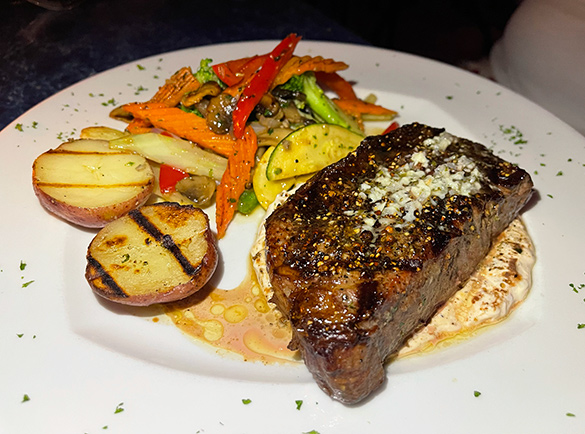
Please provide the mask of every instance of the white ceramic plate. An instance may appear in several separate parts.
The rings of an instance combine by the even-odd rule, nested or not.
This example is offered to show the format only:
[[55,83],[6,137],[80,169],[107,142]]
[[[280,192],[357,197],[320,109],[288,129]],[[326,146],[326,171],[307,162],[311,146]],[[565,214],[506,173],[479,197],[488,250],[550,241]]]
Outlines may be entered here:
[[[453,433],[585,432],[585,330],[577,327],[585,322],[585,265],[582,254],[585,237],[581,220],[585,209],[585,140],[577,132],[534,104],[496,84],[459,69],[409,55],[362,46],[302,41],[296,52],[330,57],[350,63],[343,76],[354,81],[361,97],[373,91],[383,105],[399,110],[401,124],[417,120],[484,143],[532,173],[538,195],[523,215],[536,245],[538,256],[531,295],[509,320],[457,345],[438,352],[393,363],[387,369],[388,382],[366,402],[351,408],[333,401],[318,389],[303,366],[266,366],[219,355],[195,344],[167,321],[152,322],[151,311],[115,306],[96,299],[83,278],[86,248],[94,233],[68,224],[44,211],[31,189],[31,165],[36,156],[90,125],[122,126],[108,117],[112,104],[147,99],[170,74],[185,64],[196,68],[202,57],[219,61],[270,51],[275,40],[200,47],[140,60],[91,77],[59,93],[27,112],[0,133],[1,214],[0,287],[0,433],[294,433],[420,432]],[[237,218],[220,244],[222,263],[215,283],[226,290],[237,285],[245,275],[246,259],[260,214],[248,218]]]

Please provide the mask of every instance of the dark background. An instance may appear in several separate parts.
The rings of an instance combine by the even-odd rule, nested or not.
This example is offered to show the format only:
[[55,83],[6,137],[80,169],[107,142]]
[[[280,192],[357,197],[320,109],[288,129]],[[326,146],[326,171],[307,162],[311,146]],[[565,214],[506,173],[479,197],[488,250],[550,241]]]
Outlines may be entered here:
[[279,39],[292,32],[302,35],[304,39],[334,41],[373,45],[415,54],[457,65],[486,57],[492,45],[500,36],[508,19],[521,0],[418,0],[397,2],[390,0],[362,0],[350,3],[328,0],[281,2],[270,1],[216,0],[209,2],[195,0],[63,0],[72,4],[63,8],[57,7],[57,0],[37,0],[43,7],[21,0],[0,0],[0,129],[27,110],[59,90],[96,73],[136,59],[188,47],[243,40]]
[[416,54],[454,64],[467,60],[476,60],[487,55],[493,44],[501,35],[507,21],[521,0],[414,0],[408,1],[358,0],[359,8],[351,9],[339,8],[339,2],[330,0],[316,0],[314,4],[317,8],[373,45]]

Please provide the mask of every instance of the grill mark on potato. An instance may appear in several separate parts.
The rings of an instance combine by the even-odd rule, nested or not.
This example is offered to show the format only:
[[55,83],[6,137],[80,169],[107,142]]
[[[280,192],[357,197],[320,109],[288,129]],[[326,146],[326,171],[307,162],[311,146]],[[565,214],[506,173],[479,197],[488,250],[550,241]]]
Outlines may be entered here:
[[94,269],[94,276],[96,276],[95,280],[100,279],[103,285],[111,290],[114,296],[122,298],[127,298],[128,294],[121,288],[114,279],[102,266],[100,262],[95,259],[92,255],[88,255],[87,260],[90,267]]
[[200,266],[194,266],[183,254],[170,235],[164,234],[144,215],[138,210],[133,210],[128,215],[138,226],[150,235],[163,247],[169,251],[175,258],[187,275],[193,275],[197,274]]
[[48,154],[58,154],[81,155],[85,156],[92,155],[115,155],[124,154],[124,152],[119,152],[114,150],[110,151],[101,152],[97,151],[85,151],[81,150],[79,151],[60,149],[55,149],[45,152]]

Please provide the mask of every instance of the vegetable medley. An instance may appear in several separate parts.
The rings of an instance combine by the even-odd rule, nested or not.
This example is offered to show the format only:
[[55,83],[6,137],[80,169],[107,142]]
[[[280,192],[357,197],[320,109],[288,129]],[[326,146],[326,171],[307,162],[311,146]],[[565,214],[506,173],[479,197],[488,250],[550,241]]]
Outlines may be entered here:
[[[352,85],[337,73],[348,68],[346,63],[317,56],[295,56],[294,50],[301,38],[295,34],[289,34],[269,53],[214,64],[211,59],[203,59],[195,73],[188,67],[180,68],[147,102],[126,104],[113,110],[110,117],[127,122],[126,131],[110,140],[110,148],[134,151],[153,161],[158,183],[155,193],[164,200],[195,204],[202,207],[210,204],[215,193],[217,236],[223,237],[236,212],[249,213],[260,203],[265,209],[279,192],[305,180],[312,173],[344,156],[358,145],[364,135],[364,120],[392,120],[397,112],[375,104],[375,98],[358,99]],[[396,122],[391,122],[389,129],[396,127]]]

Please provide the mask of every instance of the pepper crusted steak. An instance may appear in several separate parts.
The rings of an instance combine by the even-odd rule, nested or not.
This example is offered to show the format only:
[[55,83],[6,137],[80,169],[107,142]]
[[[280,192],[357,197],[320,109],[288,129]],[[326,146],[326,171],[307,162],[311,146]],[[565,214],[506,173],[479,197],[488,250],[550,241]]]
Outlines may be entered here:
[[267,266],[274,295],[272,300],[291,322],[294,337],[288,347],[300,350],[306,364],[321,388],[335,399],[348,404],[359,402],[380,386],[385,377],[384,362],[401,348],[407,339],[433,315],[466,281],[489,250],[493,241],[519,213],[532,194],[532,180],[524,170],[495,156],[481,144],[452,136],[442,130],[415,123],[404,126],[386,135],[367,137],[356,150],[340,161],[322,170],[301,187],[265,221]]

